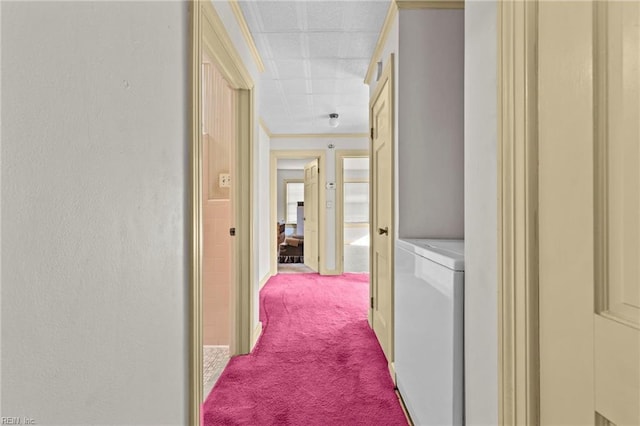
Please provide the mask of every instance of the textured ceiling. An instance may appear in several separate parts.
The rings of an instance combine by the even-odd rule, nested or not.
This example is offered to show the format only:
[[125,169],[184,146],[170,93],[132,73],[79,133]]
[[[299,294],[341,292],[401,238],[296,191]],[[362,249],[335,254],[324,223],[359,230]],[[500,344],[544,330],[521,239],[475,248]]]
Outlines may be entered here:
[[[261,75],[260,106],[261,115],[272,133],[366,133],[368,128],[368,89],[363,80],[389,5],[389,0],[364,1],[271,1],[254,0],[239,2],[248,25],[265,65],[265,72]],[[334,129],[328,125],[329,113],[337,112],[340,116],[340,126]]]

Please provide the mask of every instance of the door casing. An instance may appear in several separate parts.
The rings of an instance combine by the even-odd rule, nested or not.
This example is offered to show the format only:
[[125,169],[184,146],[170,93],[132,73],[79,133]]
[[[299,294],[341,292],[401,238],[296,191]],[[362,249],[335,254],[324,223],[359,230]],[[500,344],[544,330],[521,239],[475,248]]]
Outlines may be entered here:
[[536,48],[538,15],[537,1],[504,0],[498,3],[498,192],[498,345],[499,425],[524,424],[539,424],[539,405],[538,266],[537,222],[536,213],[538,203],[537,184],[538,179],[537,156],[537,56]]
[[[541,365],[539,325],[541,321],[540,311],[549,301],[548,290],[544,306],[540,302],[540,271],[538,225],[549,225],[538,221],[539,192],[538,181],[546,175],[546,195],[549,195],[548,169],[538,169],[539,153],[545,153],[547,165],[551,154],[539,150],[538,131],[539,97],[539,70],[545,70],[548,79],[550,64],[561,66],[544,55],[546,68],[538,68],[539,29],[545,29],[539,15],[540,1],[505,0],[498,3],[498,158],[499,294],[498,304],[499,328],[499,423],[504,425],[517,424],[541,424]],[[595,11],[608,3],[563,2],[581,8],[582,25],[588,18],[596,28],[601,17]],[[591,52],[581,52],[583,58],[593,54],[592,61],[584,61],[585,78],[597,78],[602,59],[598,57],[606,48],[595,49]],[[597,96],[598,84],[595,80],[590,83],[596,85],[593,102],[596,115],[603,106]],[[603,130],[586,119],[583,135]],[[602,239],[602,224],[594,223],[595,237]],[[594,180],[596,204],[599,190],[603,192],[602,183]],[[601,214],[602,205],[598,204],[587,215]],[[592,262],[597,273],[602,260],[596,258]],[[595,424],[609,424],[607,420],[593,418]],[[595,364],[584,374],[592,379]],[[585,38],[592,43],[597,43],[596,37],[591,34]],[[578,140],[593,143],[590,138],[578,136]],[[599,307],[594,304],[592,313],[597,317]],[[555,22],[553,28],[572,24]],[[596,257],[604,244],[599,239]],[[550,103],[550,95],[546,90],[546,106]],[[547,223],[550,202],[545,205]],[[589,8],[595,16],[587,18]],[[588,34],[584,28],[577,28],[584,34]],[[588,284],[583,276],[580,283]],[[587,166],[597,169],[597,164]],[[550,43],[547,33],[546,46]]]

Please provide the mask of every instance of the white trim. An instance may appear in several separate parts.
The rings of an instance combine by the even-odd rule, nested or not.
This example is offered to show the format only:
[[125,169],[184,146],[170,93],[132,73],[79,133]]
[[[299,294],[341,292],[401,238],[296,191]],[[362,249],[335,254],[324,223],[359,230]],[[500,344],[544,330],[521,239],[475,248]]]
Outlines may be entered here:
[[259,290],[263,290],[262,289],[266,284],[269,280],[269,279],[275,275],[274,273],[268,272],[260,281],[259,286]]
[[263,329],[262,323],[263,322],[259,321],[258,322],[254,329],[252,333],[250,349],[251,353],[255,348],[256,344],[260,337]]
[[256,65],[259,72],[264,72],[265,69],[263,61],[257,48],[253,37],[249,29],[243,13],[241,8],[238,3],[238,0],[229,0],[229,4],[235,16],[241,31],[245,40]]
[[505,0],[498,3],[498,235],[498,345],[499,425],[539,424],[540,391],[539,384],[538,292],[537,193],[538,170],[537,119],[537,45],[538,1]]

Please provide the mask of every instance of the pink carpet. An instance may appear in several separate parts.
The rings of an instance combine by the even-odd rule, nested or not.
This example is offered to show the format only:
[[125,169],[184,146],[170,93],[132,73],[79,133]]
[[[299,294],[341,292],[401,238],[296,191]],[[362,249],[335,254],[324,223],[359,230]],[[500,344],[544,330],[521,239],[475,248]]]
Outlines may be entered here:
[[264,326],[262,335],[252,354],[232,358],[203,405],[204,425],[408,425],[396,396],[385,358],[374,334],[367,323],[368,274],[347,274],[332,277],[315,274],[281,274],[270,279],[261,292],[261,318]]

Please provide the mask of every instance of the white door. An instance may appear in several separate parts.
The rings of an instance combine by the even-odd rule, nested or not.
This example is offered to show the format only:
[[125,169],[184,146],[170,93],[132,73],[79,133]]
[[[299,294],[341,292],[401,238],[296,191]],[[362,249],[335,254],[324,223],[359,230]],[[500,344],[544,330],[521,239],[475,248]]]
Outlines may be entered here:
[[538,37],[539,79],[539,147],[540,375],[540,424],[552,424],[640,425],[640,3],[636,1],[604,2],[540,1]]
[[389,65],[380,80],[370,110],[372,127],[371,174],[370,186],[371,190],[371,256],[370,260],[371,268],[371,315],[370,319],[372,327],[385,354],[390,365],[393,361],[393,206],[392,190],[393,186],[393,162],[392,95],[391,89],[392,83]]
[[319,159],[315,159],[304,166],[304,172],[304,264],[315,271],[318,271],[319,257],[319,237],[318,233],[319,213]]

